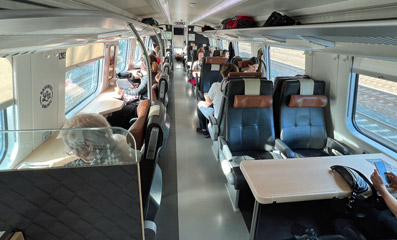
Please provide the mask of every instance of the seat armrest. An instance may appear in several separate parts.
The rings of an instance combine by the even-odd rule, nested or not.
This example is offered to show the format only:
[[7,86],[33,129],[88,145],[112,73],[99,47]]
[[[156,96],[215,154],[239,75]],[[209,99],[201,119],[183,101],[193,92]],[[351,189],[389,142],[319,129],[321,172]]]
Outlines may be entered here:
[[209,117],[209,121],[208,128],[210,135],[212,141],[216,141],[218,137],[219,133],[219,128],[217,120],[212,113]]
[[229,147],[228,147],[227,143],[223,137],[218,137],[218,138],[220,149],[225,157],[226,160],[232,160],[233,156],[231,152]]
[[248,186],[244,176],[240,168],[241,167],[233,167],[231,171],[232,175],[234,179],[234,186],[236,190],[240,190],[244,188],[247,188]]
[[201,90],[197,89],[197,100],[200,101],[204,101],[205,100],[203,92]]
[[328,137],[327,140],[326,148],[326,152],[331,156],[336,155],[350,155],[350,151],[344,146],[340,143],[334,139]]
[[131,125],[135,123],[138,119],[137,117],[135,118],[130,119],[129,124],[131,124]]
[[295,158],[295,154],[282,140],[278,139],[276,139],[275,142],[275,148],[280,151],[281,154],[283,158]]

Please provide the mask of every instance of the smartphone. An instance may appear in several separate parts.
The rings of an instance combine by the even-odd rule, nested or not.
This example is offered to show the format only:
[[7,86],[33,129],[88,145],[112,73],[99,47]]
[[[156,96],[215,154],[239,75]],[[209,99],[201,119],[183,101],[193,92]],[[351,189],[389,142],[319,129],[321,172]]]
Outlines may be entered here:
[[377,169],[385,184],[389,184],[391,183],[389,178],[386,173],[387,171],[386,167],[383,161],[377,161],[374,163]]

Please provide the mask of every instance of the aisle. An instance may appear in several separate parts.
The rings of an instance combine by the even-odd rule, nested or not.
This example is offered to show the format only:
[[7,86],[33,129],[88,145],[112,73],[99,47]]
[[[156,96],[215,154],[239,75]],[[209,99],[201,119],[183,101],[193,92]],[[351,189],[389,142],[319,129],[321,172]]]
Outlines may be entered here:
[[234,212],[229,199],[224,185],[226,181],[221,169],[219,162],[216,161],[211,149],[211,140],[196,133],[196,128],[198,124],[196,112],[196,100],[192,95],[192,89],[190,85],[186,83],[185,76],[186,74],[179,65],[174,71],[174,99],[175,119],[174,119],[176,131],[176,153],[178,202],[179,236],[179,240],[200,240],[204,239],[231,240],[237,240],[248,239],[248,232],[240,212]]

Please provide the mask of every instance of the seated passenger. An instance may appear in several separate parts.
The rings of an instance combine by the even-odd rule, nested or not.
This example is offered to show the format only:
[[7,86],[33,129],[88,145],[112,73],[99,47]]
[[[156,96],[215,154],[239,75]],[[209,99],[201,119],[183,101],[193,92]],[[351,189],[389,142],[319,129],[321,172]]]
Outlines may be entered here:
[[[113,134],[111,129],[103,129],[99,130],[70,130],[60,131],[59,137],[62,137],[65,143],[70,149],[69,154],[79,157],[80,159],[67,164],[67,166],[76,166],[88,164],[93,165],[108,164],[127,163],[135,161],[135,150],[127,145],[126,137],[120,134]],[[65,121],[63,128],[93,128],[110,127],[110,125],[102,115],[98,114],[79,114]],[[140,158],[141,152],[137,151],[138,160]]]
[[[397,239],[397,201],[395,197],[387,190],[386,186],[376,168],[371,176],[371,180],[375,189],[379,192],[382,197],[388,208],[389,209],[384,210],[380,210],[373,208],[371,212],[361,221],[359,223],[364,231],[370,235],[371,239]],[[391,172],[386,173],[392,184],[387,185],[392,188],[397,189],[397,176]]]
[[206,124],[206,119],[209,119],[209,117],[212,113],[217,119],[220,110],[223,96],[222,92],[221,87],[227,80],[227,78],[230,72],[237,72],[239,71],[237,66],[233,64],[226,64],[221,67],[220,72],[223,80],[220,82],[213,83],[208,93],[204,93],[205,101],[200,101],[197,105],[197,113],[199,120],[199,128],[196,129],[197,132],[206,136],[210,136],[209,135]]
[[161,62],[161,61],[159,57],[159,53],[161,49],[160,46],[156,46],[154,51],[157,61],[156,62],[159,66]]
[[227,50],[223,50],[221,56],[227,58],[227,62],[225,62],[229,64],[230,62],[229,58],[230,54],[229,56],[229,51]]
[[244,72],[256,72],[258,68],[259,62],[257,57],[253,57],[249,59],[248,68],[249,69]]
[[209,47],[210,57],[213,57],[214,50],[215,50],[213,46],[211,46]]
[[199,75],[194,73],[200,73],[201,69],[203,63],[202,63],[204,55],[204,51],[200,50],[198,52],[198,60],[193,63],[192,69],[192,73],[190,77],[189,81],[192,85],[196,85],[197,75]]

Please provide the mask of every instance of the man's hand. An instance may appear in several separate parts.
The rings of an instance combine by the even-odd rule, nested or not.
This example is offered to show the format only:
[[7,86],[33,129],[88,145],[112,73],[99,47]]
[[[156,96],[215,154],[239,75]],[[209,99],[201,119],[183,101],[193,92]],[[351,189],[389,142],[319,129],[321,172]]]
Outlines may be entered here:
[[391,183],[390,183],[389,187],[396,188],[397,188],[397,177],[394,173],[390,172],[388,172],[386,173],[389,178]]
[[197,105],[199,107],[197,108],[206,107],[205,102],[206,101],[199,101]]
[[375,169],[370,178],[371,178],[372,183],[375,188],[380,192],[383,190],[386,190],[386,188],[385,184],[382,179],[378,171]]

